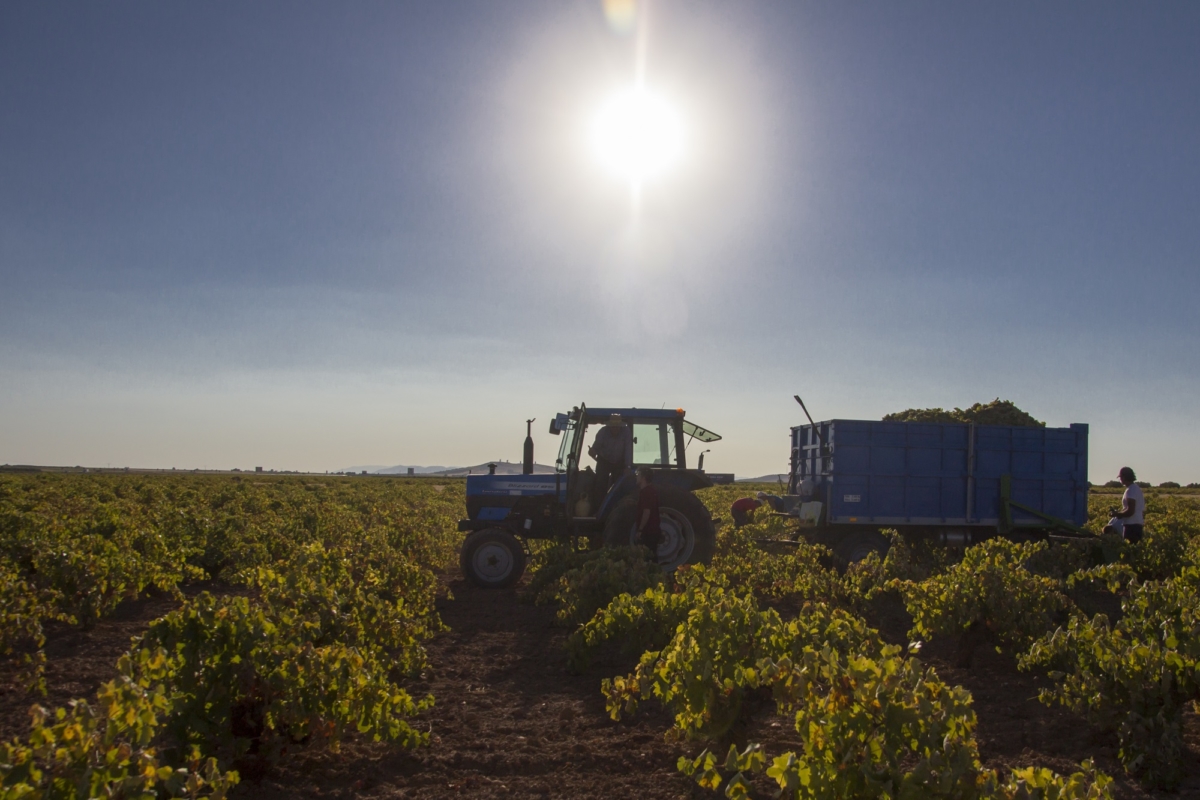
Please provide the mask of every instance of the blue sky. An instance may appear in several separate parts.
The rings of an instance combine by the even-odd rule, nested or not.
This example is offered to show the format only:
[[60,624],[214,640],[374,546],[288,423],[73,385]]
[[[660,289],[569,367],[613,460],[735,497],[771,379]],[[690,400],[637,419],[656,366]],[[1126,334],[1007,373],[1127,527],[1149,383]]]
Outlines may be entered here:
[[[960,406],[1004,396],[1053,425],[1091,423],[1091,477],[1103,481],[1127,462],[1150,480],[1200,481],[1200,325],[1200,47],[1200,7],[1193,3],[736,3],[657,0],[647,7],[645,81],[680,110],[692,145],[675,169],[645,187],[635,212],[628,186],[599,169],[584,144],[584,121],[609,95],[634,81],[636,37],[608,26],[599,2],[460,3],[3,3],[0,16],[0,463],[333,469],[350,464],[465,463],[519,455],[526,417],[544,420],[574,404],[676,406],[726,437],[707,458],[711,468],[752,475],[783,469],[798,391],[818,418],[871,418],[912,406]],[[557,442],[545,433],[536,438],[544,462]]]

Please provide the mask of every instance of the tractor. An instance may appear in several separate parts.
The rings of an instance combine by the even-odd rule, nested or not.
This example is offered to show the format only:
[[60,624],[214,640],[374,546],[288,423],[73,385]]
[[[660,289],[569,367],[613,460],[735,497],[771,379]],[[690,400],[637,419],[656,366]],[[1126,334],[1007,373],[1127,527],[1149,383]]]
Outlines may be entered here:
[[[514,585],[524,573],[527,557],[526,540],[550,539],[593,548],[627,546],[637,544],[635,513],[637,499],[636,468],[651,467],[660,499],[661,538],[656,557],[661,567],[668,572],[681,565],[711,561],[715,545],[715,527],[709,511],[692,492],[714,485],[704,472],[702,453],[694,470],[687,467],[686,452],[691,442],[712,443],[722,437],[686,420],[684,409],[588,408],[583,405],[556,416],[550,421],[549,432],[562,438],[553,474],[534,474],[533,444],[527,428],[522,475],[479,474],[467,477],[467,518],[458,523],[459,530],[468,533],[461,547],[460,564],[464,575],[481,588],[504,588]],[[632,463],[605,493],[595,492],[597,476],[591,466],[581,466],[589,427],[604,426],[616,414],[632,433]]]

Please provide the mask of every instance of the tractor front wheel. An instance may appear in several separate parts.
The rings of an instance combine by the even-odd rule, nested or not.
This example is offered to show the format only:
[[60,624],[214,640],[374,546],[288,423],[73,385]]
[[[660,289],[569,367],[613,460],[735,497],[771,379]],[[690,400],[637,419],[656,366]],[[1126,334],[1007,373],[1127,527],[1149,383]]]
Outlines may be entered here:
[[464,575],[475,584],[483,588],[495,589],[506,588],[516,583],[523,574],[526,564],[525,550],[517,538],[505,530],[494,528],[472,532],[464,541],[460,553],[460,566]]
[[[710,562],[715,548],[715,530],[710,513],[700,500],[691,493],[683,490],[663,487],[659,489],[661,537],[656,560],[664,570],[670,571],[685,564]],[[620,502],[605,522],[605,544],[611,547],[630,546],[638,544],[636,512],[637,497],[628,497]]]

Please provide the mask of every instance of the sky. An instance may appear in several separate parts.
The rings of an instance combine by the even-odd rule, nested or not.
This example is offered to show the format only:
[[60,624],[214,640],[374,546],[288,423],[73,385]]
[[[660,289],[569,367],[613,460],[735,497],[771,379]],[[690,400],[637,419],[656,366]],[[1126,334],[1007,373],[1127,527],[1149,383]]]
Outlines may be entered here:
[[[1200,5],[1193,2],[815,3],[651,0],[628,27],[596,1],[75,3],[18,1],[0,4],[0,464],[333,470],[356,464],[470,464],[520,456],[527,418],[533,418],[539,462],[553,462],[549,418],[576,405],[686,408],[690,419],[725,436],[705,458],[708,469],[753,476],[786,469],[789,427],[805,421],[791,395],[800,393],[816,418],[874,419],[910,407],[958,407],[1005,397],[1051,425],[1090,424],[1090,479],[1104,482],[1126,463],[1148,481],[1200,482],[1200,47]],[[684,138],[678,161],[633,191],[626,178],[605,170],[588,143],[589,122],[609,98],[640,81],[674,110]]]

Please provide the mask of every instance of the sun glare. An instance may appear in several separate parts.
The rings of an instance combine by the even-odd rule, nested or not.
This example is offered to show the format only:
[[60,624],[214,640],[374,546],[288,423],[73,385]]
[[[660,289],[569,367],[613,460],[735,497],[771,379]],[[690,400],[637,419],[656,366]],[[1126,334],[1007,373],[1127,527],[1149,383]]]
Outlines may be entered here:
[[591,129],[592,145],[601,162],[613,172],[637,185],[662,173],[677,163],[683,153],[683,128],[678,114],[664,101],[643,89],[638,88],[613,96],[595,115]]

